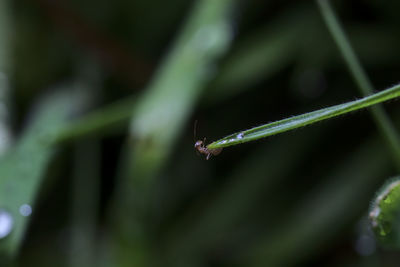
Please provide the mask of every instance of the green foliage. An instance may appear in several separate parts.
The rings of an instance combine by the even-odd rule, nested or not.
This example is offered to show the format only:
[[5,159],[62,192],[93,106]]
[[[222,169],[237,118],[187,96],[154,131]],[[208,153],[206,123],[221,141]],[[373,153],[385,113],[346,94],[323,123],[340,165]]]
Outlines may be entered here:
[[[400,166],[397,131],[400,115],[397,111],[399,52],[397,2],[335,2],[336,16],[328,1],[239,1],[231,0],[112,1],[6,1],[0,2],[0,265],[43,266],[320,266],[397,266],[400,258],[375,247],[375,242],[362,224],[370,200],[377,187],[388,177],[397,176],[396,167]],[[379,234],[383,228],[386,235],[376,237],[383,244],[396,243],[397,201],[385,203],[395,198],[396,185],[383,192],[374,205],[382,211],[373,219]],[[195,154],[192,122],[199,120],[196,138],[215,140],[215,136],[224,136],[236,129],[246,129],[210,144],[204,148],[211,150],[275,135],[269,139],[234,147],[207,161]],[[367,107],[369,111],[338,120],[327,119]],[[391,99],[385,106],[387,111],[377,104]],[[372,85],[388,89],[377,92]],[[275,122],[251,128],[265,121]],[[306,125],[311,126],[297,131],[290,131]],[[278,121],[289,114],[300,114]]]
[[400,183],[399,178],[394,178],[386,182],[384,186],[379,190],[375,198],[372,203],[369,214],[369,218],[374,231],[378,239],[382,245],[394,249],[399,249],[400,247],[400,199]]
[[364,98],[346,103],[322,109],[292,117],[260,126],[233,134],[216,141],[206,146],[210,149],[214,149],[226,147],[233,145],[252,141],[301,127],[344,114],[349,112],[368,107],[375,104],[395,98],[400,96],[400,86],[398,85]]
[[[361,65],[339,23],[337,20],[328,0],[317,0],[324,19],[348,67],[351,73],[353,78],[358,86],[360,92],[365,96],[374,92],[373,87],[371,82]],[[400,138],[382,107],[378,106],[372,108],[371,111],[374,119],[377,125],[392,151],[394,158],[397,162],[398,169],[400,170]]]
[[57,91],[43,99],[36,108],[30,122],[15,147],[2,157],[0,164],[0,202],[2,205],[2,210],[8,213],[12,218],[12,232],[0,244],[0,251],[3,257],[14,256],[20,246],[30,218],[22,215],[20,209],[24,205],[28,205],[34,208],[34,204],[37,194],[45,176],[46,170],[55,151],[55,149],[49,141],[64,125],[66,120],[72,114],[83,108],[85,104],[84,100],[85,96],[83,91],[79,91],[75,93],[65,91]]

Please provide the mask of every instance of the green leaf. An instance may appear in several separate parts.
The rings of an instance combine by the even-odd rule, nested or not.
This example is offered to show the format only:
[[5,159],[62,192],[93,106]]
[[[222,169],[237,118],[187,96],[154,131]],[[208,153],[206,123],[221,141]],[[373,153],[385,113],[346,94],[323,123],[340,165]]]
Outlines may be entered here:
[[234,0],[215,1],[211,0],[205,0],[197,2],[182,31],[148,88],[138,99],[138,103],[132,110],[133,114],[131,122],[131,138],[136,141],[135,145],[136,165],[135,173],[151,173],[159,168],[172,150],[174,142],[197,101],[198,101],[205,86],[214,75],[213,68],[218,60],[228,49],[233,37],[233,30],[231,24],[231,10],[235,4]]
[[216,149],[256,140],[266,137],[298,128],[331,118],[380,103],[400,96],[400,85],[397,85],[390,88],[372,95],[353,101],[342,104],[299,115],[293,117],[270,123],[243,131],[235,133],[214,142],[207,146],[208,149]]
[[369,218],[376,237],[383,246],[398,249],[400,248],[400,177],[396,177],[385,183],[385,184],[378,192],[371,206],[369,214]]
[[4,216],[9,219],[10,231],[7,235],[2,236],[0,240],[0,253],[1,257],[9,258],[16,254],[19,247],[29,220],[29,216],[24,216],[20,208],[27,207],[31,207],[35,213],[34,203],[41,183],[46,172],[46,169],[55,151],[55,147],[51,145],[52,137],[62,128],[65,123],[67,118],[81,108],[86,98],[83,95],[83,90],[79,90],[75,93],[64,91],[59,91],[51,94],[44,98],[35,109],[31,122],[14,148],[7,153],[0,161],[0,216]]
[[[117,261],[114,265],[123,266],[132,266],[131,259],[134,257],[136,266],[149,265],[156,259],[150,255],[151,251],[149,244],[151,239],[145,230],[150,226],[148,221],[151,203],[153,184],[161,168],[168,159],[168,155],[174,151],[174,143],[177,139],[196,103],[200,100],[201,94],[210,80],[215,74],[215,65],[220,57],[227,51],[233,38],[233,29],[231,23],[231,12],[235,5],[235,0],[216,1],[212,0],[197,1],[183,28],[148,87],[137,99],[137,103],[132,109],[132,115],[130,127],[130,138],[132,150],[128,156],[130,165],[121,165],[121,176],[116,187],[115,204],[112,209],[115,214],[116,226],[115,237],[120,238],[115,243],[119,247],[115,249]],[[128,208],[131,212],[127,213]]]
[[307,5],[295,5],[295,7],[285,11],[284,14],[273,20],[266,25],[254,31],[248,36],[242,40],[238,39],[238,44],[234,44],[233,50],[222,64],[220,73],[212,83],[206,95],[208,104],[212,103],[216,103],[227,97],[239,94],[245,90],[256,87],[256,83],[270,78],[292,62],[298,54],[300,47],[292,44],[298,42],[305,31],[309,31],[315,16]]

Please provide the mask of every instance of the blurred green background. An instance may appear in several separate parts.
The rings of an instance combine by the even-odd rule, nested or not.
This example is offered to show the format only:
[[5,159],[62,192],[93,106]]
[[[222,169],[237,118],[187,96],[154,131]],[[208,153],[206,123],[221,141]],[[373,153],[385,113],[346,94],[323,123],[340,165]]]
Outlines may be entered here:
[[[367,221],[368,206],[376,191],[384,181],[399,173],[388,148],[367,110],[259,141],[224,149],[221,154],[207,161],[194,151],[194,140],[207,138],[208,142],[232,133],[265,123],[361,97],[314,1],[209,0],[123,1],[0,0],[0,266],[172,266],[176,267],[257,266],[398,266],[400,252],[383,250],[375,241]],[[331,1],[354,48],[376,89],[380,90],[398,82],[400,75],[400,33],[399,1]],[[384,106],[394,124],[400,126],[400,111],[397,101],[391,101]],[[198,125],[195,138],[193,126],[197,119]]]

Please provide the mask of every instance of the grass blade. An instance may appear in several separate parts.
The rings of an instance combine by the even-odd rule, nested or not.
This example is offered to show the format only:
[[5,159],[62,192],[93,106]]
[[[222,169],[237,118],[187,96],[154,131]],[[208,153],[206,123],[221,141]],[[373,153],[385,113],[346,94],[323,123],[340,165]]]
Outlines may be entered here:
[[116,102],[107,106],[91,112],[66,124],[63,128],[59,130],[52,141],[55,145],[64,142],[69,141],[90,135],[99,134],[99,132],[114,130],[127,121],[132,115],[132,109],[136,103],[136,97],[131,97]]
[[232,0],[217,1],[211,0],[196,1],[191,13],[173,45],[148,87],[138,99],[136,105],[131,109],[130,150],[128,156],[130,165],[121,165],[121,176],[116,186],[115,198],[112,210],[115,223],[113,236],[116,246],[112,249],[114,254],[110,256],[115,262],[111,265],[124,266],[145,266],[154,265],[157,258],[152,255],[151,218],[151,210],[154,186],[158,174],[170,154],[174,149],[174,143],[206,86],[214,75],[211,71],[220,57],[228,50],[233,37],[232,18],[232,12],[236,1]]
[[397,85],[390,88],[366,97],[353,101],[314,111],[281,120],[256,127],[243,131],[235,133],[212,143],[207,146],[210,149],[216,149],[256,140],[266,137],[298,128],[331,118],[353,111],[368,107],[400,96],[400,85]]
[[[316,0],[324,20],[331,34],[343,57],[354,80],[358,87],[360,92],[365,96],[373,93],[373,85],[362,67],[345,34],[328,0]],[[382,135],[385,139],[389,147],[396,162],[398,168],[400,168],[400,139],[394,127],[383,108],[380,106],[376,106],[371,109],[372,116],[375,122]]]
[[28,126],[14,148],[9,150],[0,161],[0,199],[2,216],[7,213],[11,220],[12,231],[0,244],[0,261],[10,258],[16,255],[24,236],[29,220],[29,216],[22,213],[19,208],[28,205],[35,211],[35,200],[38,196],[41,183],[43,180],[48,166],[57,148],[48,142],[49,137],[53,136],[66,122],[68,118],[86,105],[85,99],[86,99],[84,90],[73,91],[64,89],[48,95],[41,100],[34,110],[31,123]]

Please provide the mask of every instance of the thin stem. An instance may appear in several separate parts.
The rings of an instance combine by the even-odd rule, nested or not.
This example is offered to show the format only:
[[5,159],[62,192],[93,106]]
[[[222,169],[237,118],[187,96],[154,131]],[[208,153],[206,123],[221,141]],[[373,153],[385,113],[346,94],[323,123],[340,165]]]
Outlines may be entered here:
[[129,98],[120,101],[116,103],[110,105],[106,107],[92,112],[72,122],[66,126],[56,133],[55,137],[52,139],[52,143],[58,143],[66,141],[87,135],[92,133],[96,133],[100,130],[106,129],[128,120],[132,115],[133,106],[134,106],[136,102],[136,98]]
[[244,131],[238,132],[216,141],[206,146],[210,149],[214,149],[226,147],[259,139],[298,128],[331,118],[353,111],[365,108],[400,96],[400,84],[372,95],[353,101],[310,112],[267,124]]
[[[351,45],[338,21],[334,12],[328,0],[316,0],[321,12],[323,18],[331,34],[343,57],[351,74],[361,93],[365,96],[371,94],[374,90],[372,84],[361,65],[351,46]],[[381,133],[385,139],[391,151],[392,155],[396,162],[397,167],[400,169],[400,139],[394,127],[386,113],[381,106],[376,106],[371,109],[372,115]]]

